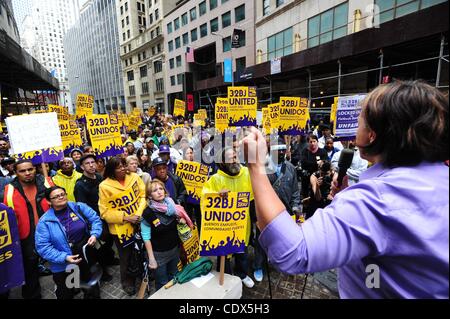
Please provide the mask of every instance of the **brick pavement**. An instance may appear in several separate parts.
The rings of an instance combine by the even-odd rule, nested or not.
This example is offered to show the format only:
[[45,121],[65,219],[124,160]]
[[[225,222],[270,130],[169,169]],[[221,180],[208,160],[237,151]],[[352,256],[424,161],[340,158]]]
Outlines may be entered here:
[[[305,281],[305,275],[291,275],[283,274],[270,267],[270,274],[272,293],[272,299],[300,299]],[[335,299],[339,298],[335,287],[331,284],[325,285],[313,276],[309,274],[303,298],[306,299]],[[121,288],[120,279],[119,266],[111,266],[108,271],[113,275],[113,280],[106,283],[101,283],[101,298],[106,299],[135,299],[137,296],[129,296],[124,293]],[[243,287],[243,299],[269,299],[270,297],[267,275],[266,272],[262,282],[255,282],[255,286],[251,289]],[[54,285],[52,276],[41,277],[42,295],[44,299],[56,299],[54,292]],[[11,291],[10,298],[21,299],[20,288]],[[336,277],[335,272],[329,272],[325,274],[330,278]],[[153,294],[155,290],[153,280],[150,284],[151,289],[150,293]],[[251,246],[249,249],[250,258],[253,258],[253,250]],[[83,298],[83,294],[81,293],[74,298],[79,299]],[[136,282],[136,288],[138,291],[140,283]],[[214,268],[217,258],[213,258]]]

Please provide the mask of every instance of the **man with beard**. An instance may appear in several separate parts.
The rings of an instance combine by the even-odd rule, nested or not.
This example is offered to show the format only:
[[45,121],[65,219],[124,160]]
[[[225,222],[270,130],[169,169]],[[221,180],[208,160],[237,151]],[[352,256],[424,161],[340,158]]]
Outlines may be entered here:
[[17,219],[22,252],[25,275],[25,284],[22,288],[22,297],[25,299],[41,299],[41,289],[39,281],[39,257],[35,250],[35,230],[39,219],[50,207],[48,203],[45,199],[45,190],[54,185],[50,178],[46,179],[40,175],[36,175],[36,170],[31,160],[20,160],[14,164],[14,170],[16,177],[11,183],[5,186],[3,203],[13,209],[16,215]]
[[171,198],[175,201],[175,203],[180,205],[185,206],[186,202],[187,192],[184,184],[180,177],[169,172],[168,166],[166,161],[159,157],[158,157],[153,160],[152,164],[153,172],[152,177],[159,180],[164,183],[166,188],[169,193]]
[[[253,194],[249,173],[247,168],[242,166],[238,161],[236,151],[232,148],[225,148],[219,155],[221,156],[215,160],[219,167],[217,174],[213,175],[205,184],[201,194],[218,193],[223,197],[227,197],[229,192],[250,192],[250,216],[256,216]],[[235,261],[234,274],[239,277],[247,288],[251,288],[255,285],[253,281],[248,275],[248,257],[247,248],[244,253],[234,254]],[[245,240],[246,248],[248,246],[250,239],[252,225],[251,224],[251,220],[256,218],[248,218],[247,233]],[[232,275],[230,258],[226,258],[225,267],[225,272]]]

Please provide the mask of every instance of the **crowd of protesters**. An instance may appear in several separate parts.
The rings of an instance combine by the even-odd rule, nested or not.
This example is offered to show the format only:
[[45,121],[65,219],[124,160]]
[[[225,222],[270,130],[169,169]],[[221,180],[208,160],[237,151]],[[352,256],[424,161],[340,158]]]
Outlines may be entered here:
[[[91,247],[96,246],[96,259],[103,269],[102,282],[110,281],[112,277],[108,272],[108,266],[120,265],[120,278],[123,290],[131,296],[136,294],[136,281],[140,276],[129,271],[132,246],[122,247],[115,225],[140,225],[150,268],[155,274],[155,285],[158,290],[174,277],[180,257],[180,240],[177,233],[177,223],[195,223],[201,232],[200,202],[188,195],[182,179],[176,175],[177,164],[182,160],[199,162],[208,166],[210,175],[202,193],[216,192],[225,197],[230,192],[249,192],[251,203],[246,246],[254,246],[254,257],[251,265],[247,248],[244,253],[235,254],[226,260],[226,272],[240,277],[245,287],[252,288],[255,280],[259,282],[264,278],[264,263],[266,256],[258,241],[260,234],[249,171],[238,143],[248,134],[244,127],[231,134],[222,134],[215,130],[214,122],[207,119],[202,127],[194,126],[191,119],[160,114],[150,115],[145,110],[139,130],[130,130],[122,134],[123,154],[108,158],[96,158],[87,142],[79,149],[73,149],[62,161],[47,164],[48,177],[44,178],[41,165],[34,166],[30,160],[16,161],[10,152],[7,135],[0,139],[0,196],[3,203],[14,209],[17,217],[25,272],[25,284],[22,288],[22,298],[37,299],[42,297],[38,276],[51,273],[55,282],[57,299],[73,298],[74,292],[64,286],[66,265],[84,263],[79,249],[86,244]],[[308,134],[293,137],[265,135],[268,151],[265,166],[267,176],[273,189],[291,217],[299,224],[311,218],[319,208],[324,208],[333,201],[331,189],[333,179],[339,170],[339,156],[344,147],[354,150],[351,165],[347,172],[349,184],[357,184],[360,176],[372,164],[362,158],[354,141],[335,141],[329,124],[322,123],[309,127]],[[139,202],[136,214],[129,216],[120,211],[109,208],[107,201],[116,195],[131,188],[137,182]],[[100,298],[99,290],[85,291],[85,298]],[[230,264],[234,258],[234,268]]]

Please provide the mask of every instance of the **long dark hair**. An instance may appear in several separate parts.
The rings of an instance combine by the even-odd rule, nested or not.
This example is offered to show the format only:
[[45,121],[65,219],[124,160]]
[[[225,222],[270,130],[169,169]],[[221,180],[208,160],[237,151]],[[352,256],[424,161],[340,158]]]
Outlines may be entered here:
[[104,179],[108,178],[116,180],[115,174],[115,170],[121,163],[123,166],[127,166],[126,161],[126,159],[121,155],[117,155],[117,156],[110,158],[107,162],[105,168],[104,175]]
[[382,164],[388,167],[414,166],[424,161],[433,162],[443,162],[449,159],[449,122],[448,113],[449,109],[448,98],[437,89],[421,81],[397,81],[392,83],[379,86],[368,95],[362,104],[362,115],[369,129],[376,133],[376,139],[367,146],[362,147],[362,151],[366,154],[380,156]]

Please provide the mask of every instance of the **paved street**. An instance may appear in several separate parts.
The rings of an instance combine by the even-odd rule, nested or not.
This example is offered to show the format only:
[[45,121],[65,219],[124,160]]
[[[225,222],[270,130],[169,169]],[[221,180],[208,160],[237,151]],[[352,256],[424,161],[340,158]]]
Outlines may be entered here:
[[[272,294],[272,299],[300,299],[305,281],[305,275],[299,275],[295,276],[280,273],[271,268],[270,274]],[[327,273],[308,275],[307,282],[303,298],[306,299],[338,299],[337,289],[334,281],[336,277],[335,272],[327,272]],[[101,297],[104,299],[135,299],[137,296],[127,296],[121,288],[120,281],[119,266],[110,267],[110,272],[113,276],[113,280],[107,283],[101,283]],[[268,281],[266,273],[264,279],[261,283],[256,283],[253,289],[243,288],[243,299],[270,299],[270,294]],[[44,299],[56,299],[54,292],[54,284],[51,276],[41,277],[42,293]],[[11,292],[10,298],[21,298],[20,288]],[[83,293],[76,295],[76,299],[83,299]],[[150,293],[154,293],[154,282],[151,282],[152,289]],[[251,258],[253,253],[251,246],[249,250]],[[214,264],[216,258],[212,258]],[[140,283],[136,283],[138,289]]]

